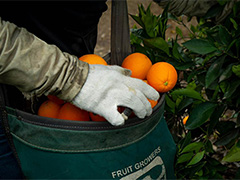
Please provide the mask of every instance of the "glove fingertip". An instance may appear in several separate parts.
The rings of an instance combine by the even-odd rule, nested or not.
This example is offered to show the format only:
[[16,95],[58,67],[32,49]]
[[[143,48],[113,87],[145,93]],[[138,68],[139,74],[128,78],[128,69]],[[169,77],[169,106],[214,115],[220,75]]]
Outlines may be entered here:
[[153,94],[153,100],[157,101],[160,97],[160,94],[157,92]]
[[125,121],[124,117],[116,110],[116,112],[112,112],[106,117],[107,121],[113,125],[114,126],[119,126],[124,125]]
[[131,70],[124,68],[120,66],[114,65],[112,65],[111,68],[126,76],[131,76],[132,72]]

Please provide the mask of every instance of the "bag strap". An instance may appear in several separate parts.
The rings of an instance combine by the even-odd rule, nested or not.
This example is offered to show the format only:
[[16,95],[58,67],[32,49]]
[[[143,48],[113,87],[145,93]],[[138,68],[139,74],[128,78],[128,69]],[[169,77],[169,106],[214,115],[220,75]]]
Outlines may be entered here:
[[112,0],[112,5],[111,24],[111,62],[109,63],[116,65],[121,65],[124,58],[130,54],[132,52],[130,42],[129,22],[128,15],[127,1],[125,0]]
[[[110,63],[114,65],[121,65],[124,58],[128,56],[132,51],[130,41],[129,23],[128,14],[127,1],[125,0],[112,0],[112,4],[111,25],[111,56]],[[125,108],[124,112],[122,114],[125,120],[127,120],[130,115],[131,115],[132,111],[130,108]]]

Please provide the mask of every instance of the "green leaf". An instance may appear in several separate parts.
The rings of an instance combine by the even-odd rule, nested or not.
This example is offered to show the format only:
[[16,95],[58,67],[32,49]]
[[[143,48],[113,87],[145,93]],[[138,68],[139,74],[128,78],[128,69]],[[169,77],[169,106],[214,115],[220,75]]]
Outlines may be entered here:
[[190,28],[193,33],[196,33],[197,29],[197,27],[196,27],[191,24]]
[[188,41],[182,44],[184,45],[184,46],[190,50],[195,53],[201,54],[205,55],[203,54],[208,54],[217,50],[218,49],[209,42],[210,41],[199,39],[193,39]]
[[140,17],[135,15],[130,15],[140,26],[144,28],[144,25]]
[[[220,86],[218,85],[217,85],[211,98],[210,97],[210,101],[213,101],[217,100],[219,91],[220,90]],[[217,82],[216,82],[212,84],[217,84]]]
[[238,39],[234,39],[228,46],[226,50],[225,51],[227,52],[231,49],[234,44],[237,44],[235,43],[239,40]]
[[222,161],[229,162],[235,162],[240,161],[240,147],[236,146],[238,145],[236,143],[230,150],[227,154],[222,160]]
[[221,40],[221,42],[225,45],[231,44],[230,43],[232,38],[230,34],[227,29],[223,26],[219,26],[219,36]]
[[204,156],[205,152],[206,151],[201,151],[203,152],[198,152],[187,165],[188,166],[193,165],[201,161]]
[[181,29],[180,28],[176,26],[176,33],[182,38],[183,38],[183,34]]
[[196,63],[189,61],[191,62],[184,62],[174,67],[178,70],[185,70],[194,66],[195,64]]
[[131,29],[131,34],[132,34],[139,38],[143,40],[143,39],[148,38],[147,34],[146,33],[143,29]]
[[218,2],[222,7],[224,5],[229,1],[225,0],[217,0]]
[[224,111],[226,108],[226,106],[224,105],[221,105],[217,106],[212,115],[210,118],[210,122],[207,130],[208,134],[211,134],[213,130],[219,121],[219,119],[222,115]]
[[144,14],[145,16],[146,12],[143,5],[141,3],[138,7],[139,13],[139,15],[140,19]]
[[173,56],[178,59],[181,59],[181,56],[178,50],[179,46],[177,42],[174,42],[173,49]]
[[160,15],[159,23],[158,28],[159,26],[159,33],[160,37],[163,37],[161,38],[166,39],[165,36],[166,31],[167,27],[168,17],[168,12],[169,4],[168,2],[167,6],[165,6],[164,10],[161,16]]
[[231,142],[231,141],[237,137],[239,133],[239,129],[233,129],[232,131],[228,132],[215,142],[215,145],[220,146],[224,146]]
[[180,103],[178,106],[178,112],[179,112],[183,110],[193,103],[195,101],[191,98],[184,98]]
[[[207,162],[206,161],[202,161],[196,164],[191,166],[192,167],[187,169],[189,172],[189,176],[192,177],[197,177],[195,176],[196,174],[196,173],[202,169],[203,169],[203,168]],[[190,178],[193,179],[197,179],[195,178]],[[203,177],[202,177],[203,179],[205,178]],[[207,179],[206,177],[205,179]]]
[[165,99],[167,106],[169,106],[171,112],[174,113],[175,113],[175,103],[170,99],[168,95],[167,96],[166,94]]
[[240,79],[236,79],[236,80],[231,81],[228,86],[224,95],[224,99],[229,98],[231,97],[240,85]]
[[230,18],[231,23],[232,22],[234,29],[238,30],[236,29],[238,29],[238,25],[236,21],[232,18]]
[[151,47],[154,47],[163,51],[169,55],[169,46],[167,42],[162,38],[160,37],[156,37],[158,38],[144,39],[144,44],[145,44]]
[[176,163],[178,164],[186,162],[190,160],[191,160],[194,155],[194,153],[193,152],[190,152],[183,154],[177,158],[177,162]]
[[184,89],[177,89],[175,90],[170,94],[175,95],[179,95],[179,96],[181,95],[192,98],[197,99],[203,101],[204,101],[200,93],[192,89],[188,89],[186,88]]
[[224,94],[225,93],[226,93],[228,87],[230,83],[226,80],[221,82],[220,82],[219,86],[220,84],[220,88]]
[[213,146],[212,142],[210,140],[207,140],[206,144],[205,142],[205,151],[207,152],[214,153]]
[[232,38],[230,34],[227,29],[223,26],[219,26],[219,36],[221,40],[221,42],[225,45],[227,45],[231,43],[231,40]]
[[192,140],[191,131],[189,131],[186,135],[184,139],[180,140],[179,145],[180,143],[180,151],[182,151],[182,149],[186,147],[191,141]]
[[219,82],[221,82],[231,77],[232,73],[232,68],[233,64],[229,64],[231,65],[228,65],[226,69],[224,70],[219,79]]
[[192,90],[196,89],[197,85],[195,81],[191,81],[193,82],[189,82],[186,88],[189,89],[194,89]]
[[186,129],[187,129],[191,130],[196,128],[200,126],[207,121],[212,114],[215,109],[217,105],[214,103],[209,102],[205,102],[196,106],[192,111],[186,124]]
[[233,73],[240,78],[240,64],[238,65],[233,65],[232,68]]
[[152,15],[147,14],[142,17],[142,21],[144,24],[144,28],[149,37],[153,38],[157,36],[157,24],[158,22],[157,17]]
[[192,143],[187,145],[181,152],[182,153],[191,152],[196,151],[194,152],[199,152],[200,149],[204,147],[204,143],[202,142],[194,142]]
[[206,88],[207,88],[214,82],[212,81],[216,80],[221,74],[220,68],[221,69],[226,56],[222,56],[220,57],[214,61],[210,67],[209,68],[206,74],[205,83]]

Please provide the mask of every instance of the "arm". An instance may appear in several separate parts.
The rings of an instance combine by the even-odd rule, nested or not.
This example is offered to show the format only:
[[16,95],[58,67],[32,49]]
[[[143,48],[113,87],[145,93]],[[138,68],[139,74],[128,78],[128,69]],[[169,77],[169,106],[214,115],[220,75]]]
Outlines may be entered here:
[[32,96],[38,96],[52,94],[58,95],[62,100],[70,101],[78,94],[86,79],[88,72],[88,64],[78,60],[78,58],[67,53],[62,53],[55,45],[49,45],[32,34],[23,28],[20,28],[11,23],[4,21],[0,19],[0,83],[10,84],[17,87],[28,99]]
[[80,108],[100,115],[106,118],[112,125],[120,125],[124,124],[125,119],[117,110],[118,106],[130,107],[140,119],[152,114],[152,108],[147,98],[155,100],[159,98],[158,92],[141,80],[129,77],[130,71],[117,66],[89,65],[81,61],[76,57],[66,53],[62,53],[56,46],[47,44],[23,28],[19,28],[8,22],[0,20],[0,83],[10,84],[17,87],[28,98],[35,96],[54,94],[63,100],[70,101],[75,105]]
[[[218,1],[216,0],[153,0],[161,6],[165,8],[168,3],[169,3],[169,11],[177,16],[183,15],[192,16],[196,16],[201,17],[205,15],[211,7],[218,4]],[[232,10],[234,3],[240,0],[229,0],[223,7],[223,8],[222,12],[218,14],[215,18],[215,20],[218,24],[219,23],[225,19],[230,13]]]
[[169,2],[169,11],[177,16],[183,15],[192,16],[202,16],[206,14],[206,13],[210,8],[211,7],[217,3],[217,0],[153,0],[161,6],[166,7],[166,6]]

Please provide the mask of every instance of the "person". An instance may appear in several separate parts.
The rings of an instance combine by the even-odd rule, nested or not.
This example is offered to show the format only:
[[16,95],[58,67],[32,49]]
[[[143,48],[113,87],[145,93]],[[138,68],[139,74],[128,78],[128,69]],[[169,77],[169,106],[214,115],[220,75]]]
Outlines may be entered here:
[[[16,2],[6,1],[0,3],[0,83],[9,84],[16,87],[23,93],[26,98],[51,94],[56,95],[63,100],[68,101],[81,108],[103,116],[113,125],[118,126],[124,124],[124,118],[117,110],[117,106],[123,106],[131,108],[139,118],[143,118],[152,114],[152,108],[147,98],[155,100],[159,99],[159,94],[152,88],[140,80],[129,77],[130,73],[129,71],[118,66],[112,66],[90,65],[77,59],[82,55],[88,53],[92,53],[96,44],[97,25],[100,17],[107,8],[105,0],[103,1],[94,1],[48,2],[29,2],[25,3],[17,1]],[[3,128],[0,124],[0,178],[5,179],[10,178],[14,179],[22,177],[21,171],[13,155],[3,132]],[[190,12],[197,12],[199,3],[205,1],[181,1],[173,0],[169,1],[163,0],[155,0],[163,6],[170,1],[170,12],[174,12],[177,14],[195,15]],[[209,1],[208,6],[212,6],[216,4]]]
[[[89,1],[69,2],[13,2],[0,2],[0,83],[17,87],[27,99],[51,94],[75,105],[80,108],[100,115],[106,118],[112,125],[117,126],[123,125],[125,121],[125,117],[117,111],[117,106],[123,106],[132,109],[136,115],[140,118],[151,115],[152,111],[151,105],[147,99],[157,100],[159,97],[159,93],[141,80],[130,77],[131,73],[129,70],[116,66],[91,65],[81,61],[77,58],[84,54],[93,52],[96,41],[97,24],[102,12],[106,10],[106,6],[105,1],[97,1],[93,2]],[[21,172],[9,147],[3,132],[3,127],[0,127],[0,136],[1,140],[0,155],[1,160],[0,167],[0,178],[21,178]]]
[[[230,0],[221,2],[217,0],[152,0],[155,2],[160,6],[164,8],[168,5],[169,5],[168,11],[177,16],[185,15],[189,17],[197,16],[198,17],[203,17],[207,15],[208,20],[211,17],[216,24],[219,24],[223,22],[226,18],[232,11],[234,4],[240,0]],[[213,10],[211,13],[209,11]]]
[[[96,33],[97,22],[105,8],[102,3],[106,1],[93,2],[98,5],[90,6],[94,3],[88,2],[83,2],[69,3],[66,8],[66,2],[55,5],[51,3],[33,3],[15,6],[23,12],[21,14],[11,6],[13,13],[6,14],[5,12],[9,12],[7,6],[1,6],[3,15],[1,22],[1,41],[0,45],[1,49],[0,64],[1,62],[0,82],[4,84],[9,84],[18,88],[24,95],[28,99],[34,96],[39,96],[53,94],[66,101],[71,102],[82,109],[104,116],[112,125],[123,125],[124,119],[116,109],[119,105],[131,108],[135,112],[138,117],[143,118],[147,115],[150,115],[152,111],[147,98],[158,100],[159,95],[153,88],[139,80],[129,77],[131,72],[118,66],[108,66],[90,65],[77,59],[82,55],[88,53],[92,53],[97,40],[95,38],[92,43],[87,39],[82,38],[81,33],[91,36],[93,35],[85,34],[91,32],[92,27]],[[91,15],[88,21],[81,19],[82,14],[77,13],[75,8],[86,7],[93,9],[97,6],[101,5],[97,13],[92,14],[93,20],[91,20]],[[85,42],[90,42],[85,47],[86,51],[77,44],[81,45]],[[3,19],[4,17],[16,22],[17,26],[10,22]],[[60,12],[55,14],[54,8],[58,9]],[[72,17],[68,17],[66,10],[68,10]],[[39,30],[41,38],[35,35]],[[39,16],[43,10],[45,16]],[[46,42],[42,40],[47,35]],[[87,30],[83,29],[84,25]],[[32,15],[24,15],[28,13]],[[57,46],[52,44],[58,44]]]

